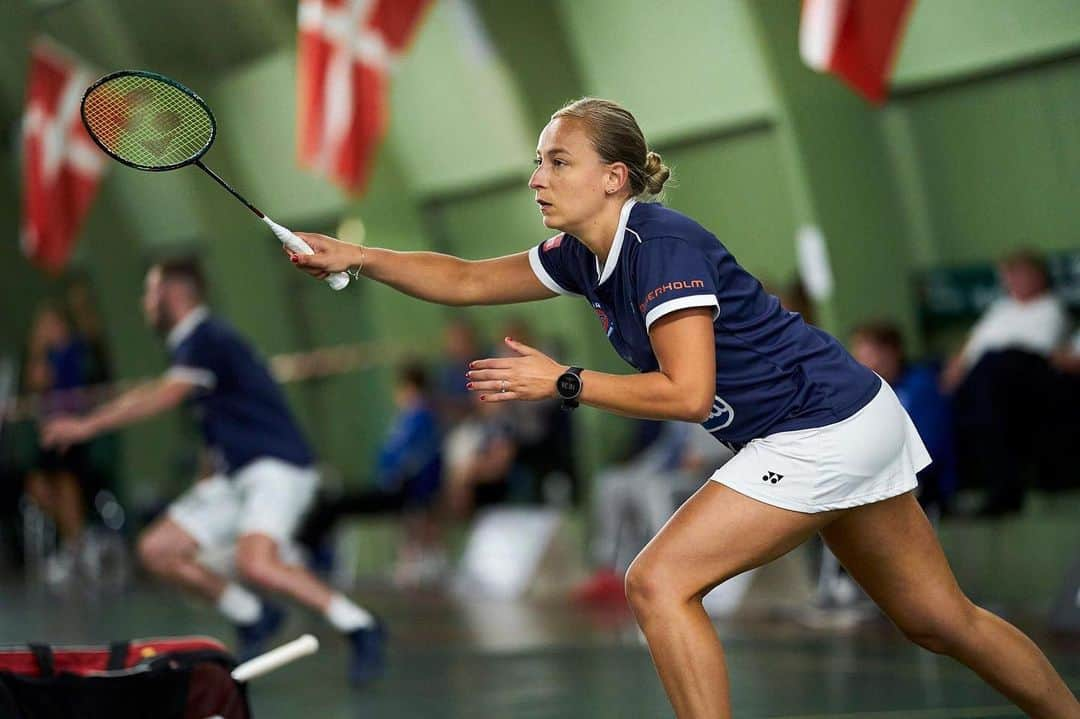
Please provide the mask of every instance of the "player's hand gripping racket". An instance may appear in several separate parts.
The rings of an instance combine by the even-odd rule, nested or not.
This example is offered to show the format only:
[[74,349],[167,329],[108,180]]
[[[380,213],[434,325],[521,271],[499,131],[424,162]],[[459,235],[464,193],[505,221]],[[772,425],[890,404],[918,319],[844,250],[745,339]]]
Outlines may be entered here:
[[[286,228],[274,222],[200,161],[215,140],[216,124],[208,105],[192,91],[176,81],[152,72],[124,70],[101,77],[86,90],[82,102],[82,119],[91,137],[105,153],[127,166],[147,171],[167,171],[194,164],[210,176],[268,225],[281,242],[295,254],[314,254],[310,246]],[[334,290],[341,290],[350,282],[347,274],[338,271],[325,279]]]

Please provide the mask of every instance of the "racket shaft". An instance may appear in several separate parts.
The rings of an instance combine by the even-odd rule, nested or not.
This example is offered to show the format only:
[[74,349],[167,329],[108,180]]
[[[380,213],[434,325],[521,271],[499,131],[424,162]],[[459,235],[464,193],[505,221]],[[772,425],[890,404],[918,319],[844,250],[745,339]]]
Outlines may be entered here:
[[257,208],[208,167],[199,160],[197,160],[193,163],[201,169],[243,204],[257,216],[262,219],[266,216]]
[[[288,229],[274,222],[234,189],[219,176],[199,160],[195,160],[195,164],[267,224],[282,243],[294,253],[307,255],[314,254],[313,250],[302,240]],[[343,290],[349,283],[349,277],[345,272],[331,273],[325,280],[333,290]]]

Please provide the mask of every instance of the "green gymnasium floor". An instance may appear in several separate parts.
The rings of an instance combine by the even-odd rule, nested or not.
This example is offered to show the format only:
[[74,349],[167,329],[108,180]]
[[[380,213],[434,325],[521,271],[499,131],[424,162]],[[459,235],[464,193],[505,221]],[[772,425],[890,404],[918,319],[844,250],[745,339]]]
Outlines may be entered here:
[[[410,595],[380,590],[366,592],[366,601],[389,621],[392,630],[391,667],[385,679],[363,691],[349,690],[343,680],[345,648],[322,623],[298,610],[293,612],[282,640],[310,630],[325,640],[322,651],[250,686],[256,719],[379,719],[432,717],[593,719],[672,716],[646,651],[627,612],[586,610],[569,604],[467,604],[439,595]],[[722,623],[719,627],[728,651],[736,716],[782,719],[926,719],[1023,717],[965,668],[907,645],[889,625],[874,619],[855,630],[811,630],[788,618]],[[9,579],[0,589],[0,641],[103,642],[114,638],[199,633],[231,639],[228,626],[213,612],[160,587],[143,586],[117,597],[70,596],[59,598]],[[1021,621],[1021,626],[1035,637],[1075,690],[1080,690],[1080,639],[1050,638],[1039,632],[1039,621]]]

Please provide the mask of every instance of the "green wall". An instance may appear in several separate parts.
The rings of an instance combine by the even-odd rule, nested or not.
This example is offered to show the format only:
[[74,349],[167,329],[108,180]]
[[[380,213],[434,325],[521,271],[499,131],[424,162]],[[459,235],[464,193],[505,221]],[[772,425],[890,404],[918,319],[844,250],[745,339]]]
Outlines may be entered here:
[[663,3],[636,0],[584,2],[565,0],[559,4],[566,19],[569,41],[584,78],[586,93],[619,100],[634,113],[651,142],[663,142],[699,133],[710,133],[721,127],[769,114],[773,103],[761,60],[752,43],[748,19],[741,3],[700,0],[680,3],[678,13]]
[[899,98],[890,112],[897,116],[885,125],[891,142],[906,155],[911,175],[904,185],[905,199],[913,208],[913,217],[922,218],[922,225],[912,228],[912,246],[919,249],[918,265],[957,264],[993,258],[1021,244],[1049,250],[1076,247],[1080,239],[1080,205],[1075,201],[1080,187],[1080,139],[1075,119],[1080,115],[1080,58],[1070,58],[1051,65],[972,82],[957,87]]
[[1035,0],[1024,2],[1013,0],[923,0],[916,3],[895,67],[894,83],[901,88],[926,84],[941,84],[958,79],[1045,58],[1051,58],[1080,49],[1080,4],[1072,0]]

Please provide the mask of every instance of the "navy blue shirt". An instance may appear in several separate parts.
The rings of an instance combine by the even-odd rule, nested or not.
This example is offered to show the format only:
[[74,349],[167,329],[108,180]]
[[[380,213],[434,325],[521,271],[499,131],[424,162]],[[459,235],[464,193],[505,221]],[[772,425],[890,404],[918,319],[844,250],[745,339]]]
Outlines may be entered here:
[[437,417],[426,403],[420,402],[401,411],[396,417],[378,453],[377,466],[377,486],[386,492],[404,491],[409,501],[423,503],[433,498],[440,488],[442,468],[441,440]]
[[713,410],[703,426],[721,441],[738,445],[776,432],[819,427],[845,419],[866,405],[880,388],[880,378],[857,363],[832,336],[805,323],[799,314],[783,310],[777,298],[766,293],[760,283],[740,266],[718,239],[690,218],[656,203],[638,203],[630,199],[624,206],[614,240],[604,268],[586,246],[573,236],[560,234],[531,249],[529,257],[533,271],[544,285],[556,293],[585,296],[597,313],[603,330],[620,357],[642,373],[660,369],[648,336],[649,327],[663,315],[686,308],[708,307],[713,310],[716,359],[716,380]]
[[927,364],[908,365],[892,386],[900,402],[912,420],[927,450],[934,459],[933,466],[943,491],[949,495],[954,491],[957,483],[953,431],[953,418],[949,399],[940,392],[938,367]]
[[216,452],[224,462],[226,472],[231,474],[253,461],[262,458],[275,458],[304,468],[312,464],[313,455],[290,411],[281,390],[265,366],[243,338],[227,324],[209,316],[202,307],[193,311],[171,331],[168,340],[172,361],[168,375],[198,385],[192,401],[207,446]]

